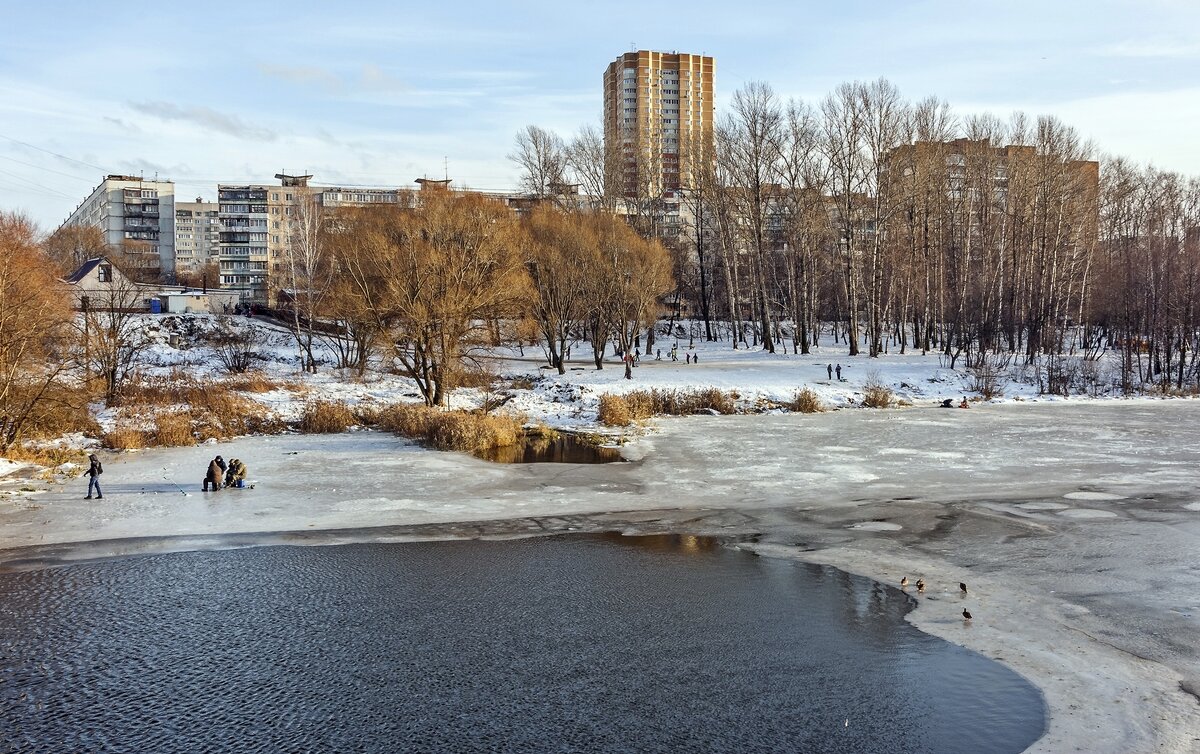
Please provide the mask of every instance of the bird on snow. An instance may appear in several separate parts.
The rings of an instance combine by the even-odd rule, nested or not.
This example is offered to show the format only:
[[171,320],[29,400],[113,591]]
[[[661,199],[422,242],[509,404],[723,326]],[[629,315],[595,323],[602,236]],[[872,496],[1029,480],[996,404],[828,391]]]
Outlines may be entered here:
[[909,580],[907,576],[905,576],[900,580],[900,585],[903,587],[907,587],[909,583]]
[[919,579],[916,583],[917,589],[919,593],[923,593],[925,589],[925,583],[923,579]]
[[972,620],[972,614],[968,610],[964,608],[962,612],[963,618],[968,621]]
[[968,590],[966,583],[960,582],[959,586],[960,590],[963,594],[967,594]]

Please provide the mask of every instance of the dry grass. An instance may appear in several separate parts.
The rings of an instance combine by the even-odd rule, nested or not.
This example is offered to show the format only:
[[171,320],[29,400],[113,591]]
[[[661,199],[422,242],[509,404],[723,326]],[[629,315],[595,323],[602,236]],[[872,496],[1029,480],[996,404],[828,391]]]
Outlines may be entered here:
[[220,383],[225,388],[242,392],[259,393],[265,393],[278,389],[283,386],[280,382],[274,380],[259,371],[251,371],[229,378]]
[[387,406],[379,410],[376,424],[382,428],[404,437],[415,439],[423,439],[427,436],[433,416],[438,411],[422,404],[401,403]]
[[335,433],[344,432],[351,426],[357,423],[354,413],[345,402],[317,400],[306,404],[298,426],[302,432],[314,434]]
[[[168,414],[179,418],[167,422],[177,422],[175,426],[150,433],[145,445],[193,444],[195,440],[217,439],[222,440],[249,434],[276,434],[286,429],[285,423],[265,406],[246,396],[243,392],[265,392],[279,386],[261,375],[250,373],[237,378],[218,382],[199,381],[180,371],[163,378],[141,378],[131,381],[122,398],[122,410],[128,416],[155,416],[159,425]],[[181,424],[186,421],[193,439],[185,444]],[[164,442],[158,442],[160,433]]]
[[438,412],[431,422],[425,439],[431,446],[443,450],[455,450],[475,453],[493,448],[515,445],[522,437],[520,418],[504,415],[486,415],[462,411]]
[[163,447],[190,446],[196,443],[192,427],[192,418],[190,413],[171,413],[158,415],[155,420],[155,428],[151,439],[154,446]]
[[671,415],[680,416],[713,411],[725,415],[735,414],[737,410],[735,402],[737,394],[727,393],[714,388],[693,391],[656,389],[631,391],[622,395],[605,394],[600,397],[598,421],[605,426],[625,426],[632,422],[660,415]]
[[378,426],[402,436],[420,441],[434,448],[476,453],[494,448],[512,445],[523,439],[523,417],[504,414],[485,414],[475,411],[448,411],[417,404],[395,404],[378,410]]
[[630,406],[622,396],[611,394],[603,394],[600,398],[598,414],[598,421],[605,426],[626,426],[634,420]]
[[144,430],[120,426],[104,434],[101,440],[104,447],[114,450],[127,450],[140,449],[151,446],[153,439],[152,434]]
[[791,402],[787,406],[791,411],[809,414],[823,412],[825,409],[817,395],[812,389],[806,387],[796,392]]
[[71,448],[54,445],[41,446],[21,444],[11,446],[3,452],[4,457],[14,461],[27,462],[50,468],[54,468],[62,464],[70,462],[78,464],[83,463],[86,457],[84,451],[76,448]]

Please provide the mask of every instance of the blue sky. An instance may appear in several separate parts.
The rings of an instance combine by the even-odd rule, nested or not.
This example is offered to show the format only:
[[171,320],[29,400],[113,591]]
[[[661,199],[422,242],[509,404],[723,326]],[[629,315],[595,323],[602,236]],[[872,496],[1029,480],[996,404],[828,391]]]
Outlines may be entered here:
[[1195,0],[1057,0],[989,2],[967,0],[721,3],[527,2],[517,3],[289,2],[285,11],[267,3],[19,3],[9,0],[0,17],[0,209],[23,209],[45,227],[54,228],[108,171],[171,178],[182,195],[213,198],[217,181],[270,182],[277,171],[310,171],[321,184],[406,185],[421,175],[441,177],[445,159],[455,184],[489,189],[514,187],[517,171],[506,158],[517,130],[531,122],[569,135],[586,123],[599,123],[602,73],[609,60],[634,48],[704,52],[717,58],[718,110],[742,82],[768,81],[782,96],[816,100],[841,81],[887,76],[911,99],[938,94],[959,112],[1056,114],[1094,140],[1101,150],[1200,175],[1200,3]]

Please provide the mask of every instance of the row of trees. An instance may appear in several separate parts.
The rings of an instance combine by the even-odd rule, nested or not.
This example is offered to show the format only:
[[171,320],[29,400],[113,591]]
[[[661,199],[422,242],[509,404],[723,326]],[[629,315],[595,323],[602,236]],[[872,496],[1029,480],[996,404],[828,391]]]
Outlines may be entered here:
[[471,192],[425,189],[411,202],[323,212],[317,203],[303,199],[293,214],[291,253],[282,281],[289,285],[293,330],[305,365],[315,370],[314,342],[324,341],[335,349],[339,366],[363,369],[372,353],[382,352],[398,370],[413,380],[428,405],[441,405],[477,365],[479,350],[521,338],[521,323],[528,322],[543,336],[550,363],[563,373],[566,349],[584,336],[591,344],[595,366],[600,369],[610,340],[621,353],[631,352],[644,328],[651,336],[662,296],[674,287],[669,254],[659,242],[641,237],[624,220],[603,211],[579,213],[544,205],[521,218],[502,203]]
[[[651,333],[662,295],[673,288],[669,256],[660,243],[643,239],[620,219],[604,213],[570,214],[542,206],[523,219],[501,203],[473,193],[431,189],[408,204],[355,208],[325,214],[312,202],[295,213],[293,250],[280,281],[291,284],[291,318],[305,369],[316,369],[318,342],[333,346],[340,366],[363,369],[374,353],[414,381],[428,405],[444,405],[453,389],[463,384],[481,348],[524,337],[523,330],[535,329],[546,337],[551,361],[562,373],[565,350],[586,332],[597,368],[602,368],[607,342],[629,353],[643,329]],[[0,213],[0,452],[19,442],[29,428],[44,426],[46,415],[73,411],[86,418],[86,402],[100,395],[108,405],[118,404],[148,342],[135,309],[143,293],[122,275],[105,291],[92,293],[85,311],[73,312],[68,292],[57,280],[64,268],[62,233],[43,238],[31,222],[16,213]],[[229,370],[246,369],[249,352],[238,329],[225,326],[211,339]],[[105,254],[104,248],[93,248],[88,255]]]
[[[611,175],[616,153],[594,148],[595,130],[586,128],[571,142],[531,125],[519,135],[512,159],[523,169],[526,189],[566,205],[573,200],[556,188],[576,184],[601,193],[600,205],[623,206],[640,232],[663,237],[674,255],[681,297],[695,303],[707,338],[728,337],[734,348],[745,345],[807,353],[825,337],[844,343],[851,356],[914,348],[976,363],[992,354],[1018,354],[1028,361],[1072,351],[1094,358],[1105,346],[1123,349],[1125,383],[1171,378],[1177,385],[1200,378],[1193,308],[1200,182],[1170,173],[1138,168],[1119,158],[1094,161],[1094,149],[1074,129],[1051,117],[973,115],[959,118],[938,98],[908,102],[891,82],[882,80],[842,84],[818,102],[783,101],[764,83],[750,83],[737,92],[712,133],[695,135],[683,154],[683,185],[650,203],[642,192],[614,197],[611,187],[593,176]],[[635,159],[653,161],[653,150],[634,149]],[[638,174],[655,175],[655,164],[638,165]]]

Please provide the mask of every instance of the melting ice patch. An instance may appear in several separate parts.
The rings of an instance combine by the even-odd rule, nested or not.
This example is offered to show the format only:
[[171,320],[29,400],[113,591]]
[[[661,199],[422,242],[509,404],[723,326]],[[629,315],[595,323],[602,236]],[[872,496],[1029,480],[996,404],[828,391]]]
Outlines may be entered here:
[[866,531],[897,531],[902,530],[902,526],[896,523],[879,521],[869,521],[867,522],[862,522],[850,525],[846,528],[857,530]]
[[1092,509],[1067,509],[1059,512],[1058,515],[1071,518],[1082,519],[1114,518],[1117,517],[1114,512]]
[[1064,498],[1072,500],[1097,501],[1109,501],[1125,499],[1126,496],[1111,493],[1092,491],[1077,491],[1063,495]]

